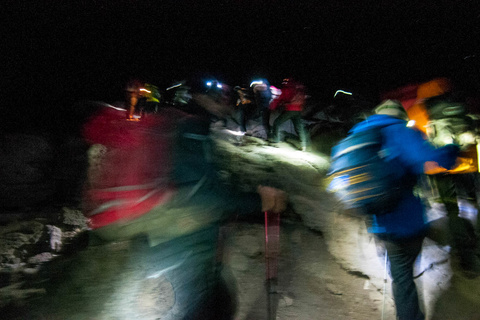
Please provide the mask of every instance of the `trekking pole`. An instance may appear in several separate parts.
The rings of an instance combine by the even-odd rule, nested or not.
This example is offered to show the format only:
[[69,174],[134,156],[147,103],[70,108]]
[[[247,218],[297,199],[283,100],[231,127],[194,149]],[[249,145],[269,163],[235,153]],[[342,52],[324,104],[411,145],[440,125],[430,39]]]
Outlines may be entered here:
[[383,295],[383,300],[382,311],[382,315],[381,319],[384,320],[385,304],[386,287],[387,281],[387,252],[385,249],[385,254],[384,271],[384,278]]
[[279,248],[280,217],[280,213],[276,213],[269,211],[265,211],[265,245],[266,279],[267,306],[268,320],[272,320],[276,319],[276,309],[277,279],[277,272]]

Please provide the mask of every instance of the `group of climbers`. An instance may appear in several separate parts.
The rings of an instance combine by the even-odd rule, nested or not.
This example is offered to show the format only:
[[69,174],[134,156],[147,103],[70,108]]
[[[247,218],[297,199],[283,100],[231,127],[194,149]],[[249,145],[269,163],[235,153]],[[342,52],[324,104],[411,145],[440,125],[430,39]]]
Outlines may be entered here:
[[[309,139],[302,120],[302,112],[304,108],[306,99],[306,90],[303,84],[291,78],[285,78],[280,89],[274,87],[265,79],[253,80],[249,86],[236,86],[230,91],[230,87],[215,80],[205,81],[198,79],[179,82],[166,90],[174,92],[170,100],[161,101],[163,97],[156,86],[136,80],[129,81],[125,88],[125,100],[114,105],[127,110],[127,118],[131,120],[137,120],[147,113],[157,113],[161,107],[172,105],[183,110],[192,108],[192,92],[202,92],[211,100],[201,108],[193,107],[198,110],[192,110],[188,112],[202,112],[208,109],[214,119],[226,122],[226,117],[236,118],[241,132],[248,134],[248,121],[259,118],[265,131],[266,138],[274,145],[282,140],[280,129],[285,122],[291,120],[294,128],[299,138],[301,150],[306,151],[309,146]],[[230,110],[219,113],[212,109],[218,109],[219,106]],[[232,93],[236,101],[232,104]]]
[[[281,141],[280,128],[285,122],[291,120],[301,143],[301,150],[306,151],[308,146],[308,139],[302,119],[302,112],[304,108],[306,99],[306,90],[303,84],[291,78],[284,78],[280,89],[270,85],[268,81],[264,79],[256,80],[251,83],[249,88],[244,88],[238,86],[234,88],[237,93],[238,97],[236,105],[239,113],[240,128],[242,132],[247,132],[247,121],[253,118],[260,117],[268,140],[274,145]],[[273,116],[274,114],[273,124],[271,123]]]

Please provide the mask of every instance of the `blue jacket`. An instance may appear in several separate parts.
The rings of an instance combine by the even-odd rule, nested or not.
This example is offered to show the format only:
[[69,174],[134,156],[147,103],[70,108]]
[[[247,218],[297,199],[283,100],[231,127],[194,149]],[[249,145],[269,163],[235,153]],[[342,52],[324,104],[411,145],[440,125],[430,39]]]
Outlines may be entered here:
[[[408,127],[406,121],[386,115],[372,115],[364,121],[354,126],[350,131],[351,133],[363,131],[375,127],[383,127],[381,131],[384,140],[383,144],[386,152],[386,160],[396,167],[409,178],[416,181],[420,175],[424,173],[424,164],[428,161],[436,161],[441,167],[449,168],[454,165],[459,149],[457,145],[450,145],[440,148],[436,148],[427,141],[419,130]],[[413,194],[413,182],[398,205],[392,212],[382,215],[373,215],[372,220],[367,222],[369,232],[387,238],[406,238],[422,235],[426,230],[425,209],[420,199]]]

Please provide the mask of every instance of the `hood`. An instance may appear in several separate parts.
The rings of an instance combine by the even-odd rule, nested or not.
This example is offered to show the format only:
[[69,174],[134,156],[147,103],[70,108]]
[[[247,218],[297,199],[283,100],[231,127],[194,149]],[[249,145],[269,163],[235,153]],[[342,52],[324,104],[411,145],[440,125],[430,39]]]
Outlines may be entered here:
[[354,133],[364,131],[372,128],[379,127],[383,127],[395,124],[400,124],[406,126],[407,121],[396,118],[388,115],[377,114],[369,117],[365,120],[355,125],[348,133]]

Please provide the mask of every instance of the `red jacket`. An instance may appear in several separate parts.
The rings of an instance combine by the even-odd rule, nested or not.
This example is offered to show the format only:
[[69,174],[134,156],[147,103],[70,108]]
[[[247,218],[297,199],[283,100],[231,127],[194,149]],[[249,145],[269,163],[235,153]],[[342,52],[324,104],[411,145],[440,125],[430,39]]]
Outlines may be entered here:
[[298,83],[288,83],[282,87],[280,96],[272,101],[270,105],[270,110],[276,110],[280,105],[284,105],[285,111],[302,111],[305,103],[305,89],[303,85]]
[[125,119],[125,111],[108,107],[104,107],[84,125],[84,136],[89,143],[98,146],[94,163],[89,164],[88,181],[84,196],[84,212],[89,219],[89,225],[93,230],[116,222],[127,221],[134,219],[148,212],[158,205],[167,201],[174,195],[176,190],[169,177],[172,167],[171,147],[172,142],[170,137],[176,123],[171,117],[152,115],[140,121],[129,121]]

